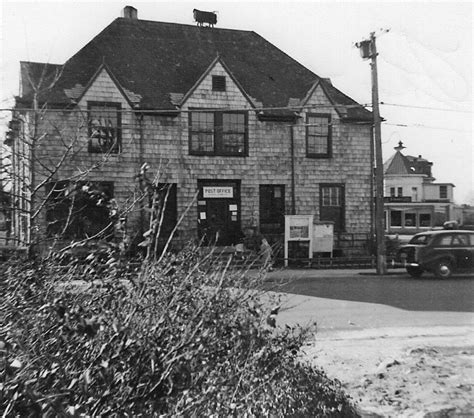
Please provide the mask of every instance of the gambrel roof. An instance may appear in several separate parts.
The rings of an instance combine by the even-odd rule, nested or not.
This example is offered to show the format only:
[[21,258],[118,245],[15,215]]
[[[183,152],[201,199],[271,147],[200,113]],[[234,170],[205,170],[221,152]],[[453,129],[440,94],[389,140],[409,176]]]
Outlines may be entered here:
[[[76,97],[88,84],[101,65],[106,65],[123,91],[140,98],[139,109],[177,110],[177,97],[187,93],[217,57],[221,59],[249,97],[263,107],[284,107],[304,100],[308,92],[316,83],[320,83],[332,103],[336,106],[349,106],[342,116],[347,119],[368,122],[372,120],[371,113],[332,85],[329,81],[315,74],[253,31],[236,30],[200,27],[188,25],[124,18],[117,18],[91,41],[67,61],[61,69],[60,77],[53,90],[40,96],[42,101],[64,106],[73,103]],[[42,64],[22,62],[22,103],[32,99],[26,75],[40,75]],[[57,65],[49,65],[49,72],[59,70]]]

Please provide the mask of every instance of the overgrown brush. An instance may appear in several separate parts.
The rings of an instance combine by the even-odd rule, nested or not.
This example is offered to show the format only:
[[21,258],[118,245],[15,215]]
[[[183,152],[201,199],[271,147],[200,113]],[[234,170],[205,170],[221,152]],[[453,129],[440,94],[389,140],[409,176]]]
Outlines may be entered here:
[[195,251],[188,250],[159,262],[147,262],[126,280],[119,280],[121,269],[120,264],[110,263],[110,268],[102,271],[100,280],[86,288],[70,281],[72,271],[78,272],[79,267],[72,262],[59,268],[56,261],[9,266],[3,273],[0,283],[2,293],[1,304],[0,367],[1,371],[0,406],[6,416],[88,416],[105,415],[130,416],[354,416],[354,411],[336,383],[327,379],[323,373],[298,360],[299,351],[305,343],[307,332],[300,328],[273,329],[265,323],[270,309],[262,303],[259,293],[245,286],[244,272],[233,272],[223,268],[204,271]]

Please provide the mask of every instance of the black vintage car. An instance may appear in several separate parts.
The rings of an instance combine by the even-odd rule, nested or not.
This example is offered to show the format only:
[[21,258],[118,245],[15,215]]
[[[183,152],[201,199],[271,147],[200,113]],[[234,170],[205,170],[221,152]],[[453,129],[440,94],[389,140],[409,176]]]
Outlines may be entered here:
[[428,231],[414,235],[407,245],[402,246],[398,251],[396,257],[396,261],[403,264],[406,268],[408,273],[413,277],[420,277],[425,271],[434,273],[437,278],[449,278],[455,272],[471,273],[474,277],[474,231],[464,230],[441,230],[439,231]]

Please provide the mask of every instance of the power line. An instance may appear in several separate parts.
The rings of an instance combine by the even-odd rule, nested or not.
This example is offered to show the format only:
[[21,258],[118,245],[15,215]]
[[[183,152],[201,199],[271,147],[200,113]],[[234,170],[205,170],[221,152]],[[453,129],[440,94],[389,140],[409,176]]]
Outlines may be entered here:
[[[180,109],[181,108],[171,109],[118,109],[114,108],[113,110],[122,113],[149,114],[154,114],[158,113],[163,114],[169,113],[170,114],[182,113],[205,112],[249,112],[280,111],[285,110],[297,112],[301,111],[303,109],[318,109],[322,108],[347,109],[356,108],[368,110],[364,108],[371,106],[370,104],[337,105],[329,104],[319,104],[315,105],[299,105],[275,107],[266,107],[244,108],[227,107],[215,108],[210,107],[206,108]],[[57,109],[47,108],[37,110],[39,113],[44,112],[68,112],[87,113],[90,109],[72,108],[69,109],[65,108]],[[35,110],[31,108],[0,108],[0,111],[30,112]],[[106,112],[110,113],[111,109],[100,109],[94,108],[93,113]]]
[[424,128],[438,130],[443,130],[468,133],[471,131],[466,130],[456,129],[454,128],[436,127],[420,124],[402,124],[388,123],[384,123],[384,125],[394,126],[408,128]]
[[[221,111],[252,111],[256,112],[278,110],[276,111],[287,110],[298,112],[303,109],[320,108],[331,108],[342,109],[363,108],[372,107],[372,103],[362,103],[360,104],[347,105],[338,104],[297,105],[274,107],[239,108],[230,108],[226,107],[220,108],[212,108],[200,109],[198,110],[204,112]],[[379,104],[385,106],[408,108],[424,110],[444,111],[447,112],[472,114],[474,111],[466,110],[451,109],[438,107],[422,106],[406,104],[389,103],[381,101]],[[177,112],[189,113],[190,112],[197,111],[197,109],[190,109],[186,110],[177,108],[178,109],[117,109],[117,111],[124,113],[130,112],[131,113],[169,113],[173,114]],[[34,109],[28,108],[0,108],[0,111],[31,111]],[[57,112],[67,110],[65,109],[56,109],[47,108],[40,110],[47,112]],[[74,109],[67,109],[68,112],[83,112],[88,111],[85,109],[72,108]],[[100,109],[94,109],[95,112],[100,112]],[[6,98],[3,102],[7,101]]]
[[447,112],[464,113],[470,113],[470,114],[474,113],[473,111],[452,109],[442,108],[433,107],[421,106],[402,104],[396,104],[392,103],[380,102],[380,104],[385,106],[402,107],[418,109],[429,110],[443,111]]

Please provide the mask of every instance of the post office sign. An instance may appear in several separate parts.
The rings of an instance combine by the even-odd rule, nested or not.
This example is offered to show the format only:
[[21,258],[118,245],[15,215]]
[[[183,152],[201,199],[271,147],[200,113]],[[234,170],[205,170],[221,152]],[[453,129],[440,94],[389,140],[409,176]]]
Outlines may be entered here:
[[233,187],[231,186],[204,186],[203,189],[203,198],[233,198]]

